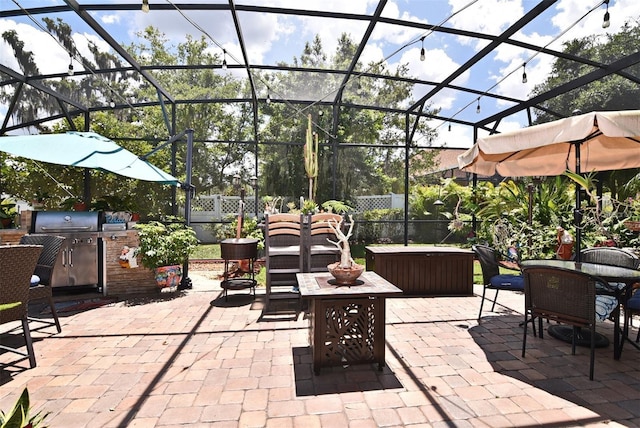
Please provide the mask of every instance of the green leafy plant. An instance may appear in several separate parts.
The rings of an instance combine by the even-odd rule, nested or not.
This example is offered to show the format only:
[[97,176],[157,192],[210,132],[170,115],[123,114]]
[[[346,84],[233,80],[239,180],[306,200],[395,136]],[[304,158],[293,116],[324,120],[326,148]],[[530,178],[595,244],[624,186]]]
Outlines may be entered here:
[[348,212],[353,210],[353,208],[341,201],[333,200],[328,200],[321,204],[322,208],[329,212],[340,214],[344,214]]
[[17,207],[16,201],[10,198],[4,198],[0,204],[0,219],[3,220],[0,227],[9,228],[13,225],[14,219],[18,212]]
[[6,414],[0,410],[0,428],[47,428],[43,424],[45,419],[48,415],[48,413],[43,414],[39,412],[32,416],[30,414],[30,404],[28,390],[26,387],[10,412]]
[[148,223],[139,223],[134,226],[138,231],[140,244],[138,251],[142,256],[141,261],[143,266],[150,269],[154,269],[163,266],[179,265],[186,262],[198,243],[195,231],[190,227],[180,223],[172,223],[168,225],[155,221],[151,221]]
[[318,207],[316,203],[312,200],[308,199],[303,201],[303,203],[300,210],[302,214],[313,214],[317,212],[318,212]]

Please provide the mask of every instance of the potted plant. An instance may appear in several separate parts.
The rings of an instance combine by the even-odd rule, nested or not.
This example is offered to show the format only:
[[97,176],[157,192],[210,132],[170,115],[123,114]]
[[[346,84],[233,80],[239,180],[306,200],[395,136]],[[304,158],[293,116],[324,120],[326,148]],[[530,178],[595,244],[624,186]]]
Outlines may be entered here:
[[139,241],[138,252],[141,256],[141,262],[144,267],[154,270],[159,288],[178,286],[182,278],[182,265],[187,262],[198,242],[195,231],[190,227],[181,223],[171,223],[166,225],[157,221],[151,221],[147,223],[138,223],[133,227],[138,231]]
[[18,212],[16,201],[10,198],[4,198],[0,204],[0,227],[4,229],[11,228],[14,224],[15,218]]
[[340,252],[340,261],[331,264],[327,266],[330,273],[335,279],[337,285],[357,285],[357,279],[362,273],[365,267],[354,262],[352,257],[348,240],[352,235],[354,224],[353,218],[349,214],[349,229],[346,236],[342,230],[342,226],[343,220],[339,223],[330,220],[327,222],[329,226],[333,231],[338,241],[328,240],[339,248]]

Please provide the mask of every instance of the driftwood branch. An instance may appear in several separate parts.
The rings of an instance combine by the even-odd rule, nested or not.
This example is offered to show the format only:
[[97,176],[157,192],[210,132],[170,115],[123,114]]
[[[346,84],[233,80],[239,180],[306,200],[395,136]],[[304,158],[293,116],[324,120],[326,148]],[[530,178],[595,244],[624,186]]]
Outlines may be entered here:
[[354,224],[353,218],[349,214],[349,220],[350,222],[349,229],[346,235],[342,232],[342,227],[344,220],[338,222],[331,220],[327,220],[328,227],[332,230],[338,240],[336,241],[327,238],[327,241],[335,245],[339,249],[341,254],[340,267],[346,269],[351,267],[354,262],[351,256],[349,239],[352,235]]

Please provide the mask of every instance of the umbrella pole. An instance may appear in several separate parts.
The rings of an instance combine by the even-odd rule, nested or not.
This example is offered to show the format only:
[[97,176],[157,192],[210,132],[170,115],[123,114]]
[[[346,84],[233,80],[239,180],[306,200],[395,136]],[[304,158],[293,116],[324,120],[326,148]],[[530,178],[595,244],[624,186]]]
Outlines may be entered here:
[[[575,200],[574,219],[574,223],[576,230],[576,236],[574,250],[575,248],[575,256],[574,260],[577,262],[581,262],[581,250],[582,228],[582,216],[583,218],[581,207],[581,190],[579,187],[578,183],[575,183]],[[581,174],[580,153],[580,143],[574,142],[575,147],[576,165],[576,174]]]

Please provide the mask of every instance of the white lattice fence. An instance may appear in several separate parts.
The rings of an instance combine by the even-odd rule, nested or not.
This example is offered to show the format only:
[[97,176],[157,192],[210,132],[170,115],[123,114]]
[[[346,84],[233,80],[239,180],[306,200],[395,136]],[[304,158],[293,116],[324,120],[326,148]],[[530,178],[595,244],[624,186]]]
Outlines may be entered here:
[[356,197],[356,211],[359,212],[369,211],[379,209],[388,209],[395,208],[404,209],[404,195],[390,193],[386,195],[382,195],[362,196]]

